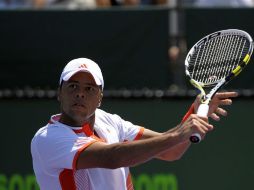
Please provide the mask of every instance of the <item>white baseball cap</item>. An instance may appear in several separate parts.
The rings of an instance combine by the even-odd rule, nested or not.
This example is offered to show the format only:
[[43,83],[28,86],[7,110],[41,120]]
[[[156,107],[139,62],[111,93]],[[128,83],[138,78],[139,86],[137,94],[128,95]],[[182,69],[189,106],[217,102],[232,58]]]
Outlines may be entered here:
[[104,82],[102,73],[100,68],[97,63],[87,58],[78,58],[70,61],[64,68],[61,75],[59,83],[61,86],[62,81],[67,81],[75,74],[79,72],[86,72],[90,73],[93,77],[95,81],[98,86],[102,86],[102,90],[104,87]]

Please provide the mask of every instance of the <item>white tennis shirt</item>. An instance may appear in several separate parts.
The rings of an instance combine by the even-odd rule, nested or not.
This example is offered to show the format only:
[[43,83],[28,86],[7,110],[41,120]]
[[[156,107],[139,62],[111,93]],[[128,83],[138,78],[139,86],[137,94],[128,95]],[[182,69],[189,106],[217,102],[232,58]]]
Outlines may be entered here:
[[99,109],[97,109],[95,113],[95,121],[94,128],[99,137],[96,137],[90,129],[88,125],[78,128],[74,128],[58,122],[60,115],[55,115],[51,117],[50,121],[46,126],[39,129],[33,138],[31,144],[31,150],[33,161],[33,167],[36,177],[36,178],[41,190],[129,190],[133,189],[130,173],[128,167],[124,167],[116,169],[93,168],[76,170],[76,162],[80,153],[85,150],[88,146],[97,141],[103,141],[109,144],[127,141],[131,141],[139,139],[142,135],[144,128],[133,124],[116,115],[111,114]]

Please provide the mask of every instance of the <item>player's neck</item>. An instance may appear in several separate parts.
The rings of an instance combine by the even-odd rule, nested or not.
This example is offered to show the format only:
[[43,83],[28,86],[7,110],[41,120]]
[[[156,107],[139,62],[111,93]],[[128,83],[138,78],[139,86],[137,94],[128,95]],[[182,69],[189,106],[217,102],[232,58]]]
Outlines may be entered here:
[[91,115],[88,119],[79,121],[77,121],[74,119],[70,117],[64,113],[62,113],[60,117],[59,122],[60,122],[66,125],[73,127],[81,127],[87,124],[89,124],[91,131],[95,130],[94,129],[95,118],[95,114]]

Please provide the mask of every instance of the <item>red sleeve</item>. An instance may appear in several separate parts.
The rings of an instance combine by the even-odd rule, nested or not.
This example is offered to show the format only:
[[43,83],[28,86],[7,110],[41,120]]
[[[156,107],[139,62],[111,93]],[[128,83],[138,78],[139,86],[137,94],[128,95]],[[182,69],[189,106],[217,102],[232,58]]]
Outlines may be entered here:
[[138,133],[134,139],[135,140],[139,140],[142,136],[144,131],[144,127],[141,127]]

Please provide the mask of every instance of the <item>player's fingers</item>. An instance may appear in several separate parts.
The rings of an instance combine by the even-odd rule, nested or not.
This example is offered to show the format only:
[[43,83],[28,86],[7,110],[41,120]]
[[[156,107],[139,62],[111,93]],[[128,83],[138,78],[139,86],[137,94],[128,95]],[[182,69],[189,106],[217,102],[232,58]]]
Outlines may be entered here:
[[211,127],[209,127],[202,125],[197,125],[195,129],[195,131],[201,135],[202,137],[203,138],[207,133],[213,129],[213,127],[209,126]]
[[210,116],[213,120],[218,121],[220,121],[220,117],[215,113],[212,113]]
[[221,108],[217,108],[216,111],[216,113],[222,115],[223,116],[227,116],[227,111]]
[[216,97],[220,99],[224,99],[237,97],[238,95],[238,93],[236,92],[218,92],[217,94],[216,92]]
[[230,99],[223,99],[225,100],[220,100],[219,104],[222,105],[231,105],[232,104],[232,100]]
[[197,130],[200,130],[201,133],[206,133],[208,131],[212,130],[214,128],[213,125],[209,124],[208,121],[208,117],[202,117],[195,114],[191,114],[189,118],[187,119],[187,123],[189,123],[189,127],[190,125],[192,129],[193,128]]
[[196,119],[194,122],[193,120],[193,124],[191,128],[192,130],[192,134],[195,133],[197,133],[201,135],[201,136],[205,135],[207,130],[204,128],[202,126]]
[[189,118],[187,119],[191,120],[189,121],[195,123],[195,125],[197,121],[198,122],[202,124],[203,125],[209,125],[208,121],[208,117],[199,116],[196,114],[191,114]]
[[204,131],[207,131],[205,132],[212,130],[213,129],[213,125],[209,124],[207,121],[207,117],[203,118],[205,117],[198,117],[198,119],[197,119],[195,124],[197,124],[195,125]]

